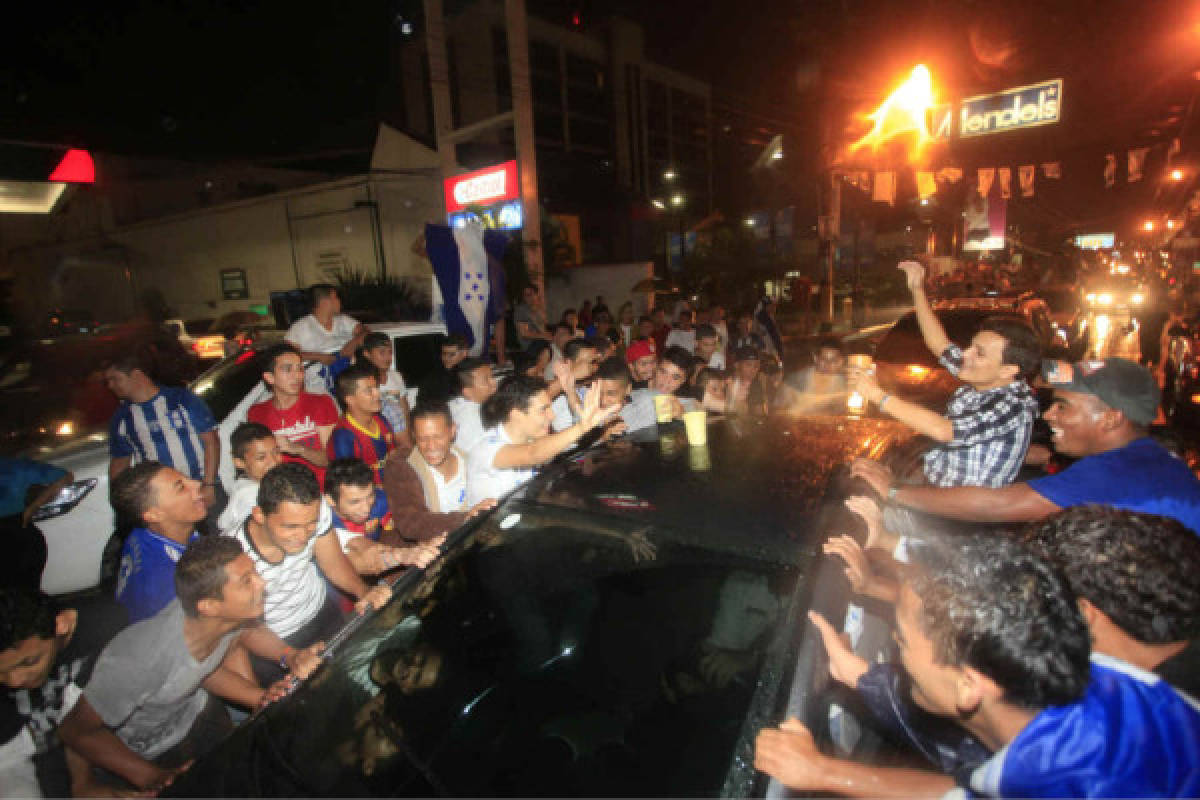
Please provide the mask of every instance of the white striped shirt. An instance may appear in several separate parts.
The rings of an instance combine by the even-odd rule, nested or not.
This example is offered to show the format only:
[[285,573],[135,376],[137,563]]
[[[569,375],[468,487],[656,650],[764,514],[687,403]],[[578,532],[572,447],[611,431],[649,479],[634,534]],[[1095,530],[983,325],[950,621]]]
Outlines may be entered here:
[[315,544],[321,535],[327,535],[332,528],[322,528],[323,532],[310,538],[304,550],[294,555],[285,554],[282,560],[276,563],[267,561],[254,544],[244,523],[222,534],[237,539],[253,562],[256,570],[266,583],[264,621],[269,629],[282,639],[296,632],[315,617],[325,602],[327,587],[316,566],[314,555]]

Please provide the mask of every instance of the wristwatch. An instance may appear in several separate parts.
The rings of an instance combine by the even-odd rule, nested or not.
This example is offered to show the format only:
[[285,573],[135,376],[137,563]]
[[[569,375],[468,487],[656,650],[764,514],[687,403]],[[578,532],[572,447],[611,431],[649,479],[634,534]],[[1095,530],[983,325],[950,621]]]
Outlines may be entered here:
[[890,502],[894,502],[900,487],[893,485],[888,488],[887,493],[887,500]]

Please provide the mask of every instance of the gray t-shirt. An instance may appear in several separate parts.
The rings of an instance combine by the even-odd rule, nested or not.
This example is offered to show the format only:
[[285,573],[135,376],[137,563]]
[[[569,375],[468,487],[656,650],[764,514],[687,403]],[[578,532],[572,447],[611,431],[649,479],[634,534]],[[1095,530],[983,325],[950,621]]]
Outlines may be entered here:
[[521,322],[527,323],[536,332],[545,332],[546,322],[544,312],[539,311],[524,303],[520,303],[515,307],[513,318],[518,335],[519,342],[522,349],[527,349],[532,340],[521,336]]
[[115,637],[99,656],[84,696],[99,716],[130,749],[147,759],[153,759],[183,740],[207,701],[208,695],[201,685],[219,666],[239,633],[236,629],[225,635],[204,662],[197,662],[189,652],[184,637],[184,614],[177,598],[155,616],[130,626]]

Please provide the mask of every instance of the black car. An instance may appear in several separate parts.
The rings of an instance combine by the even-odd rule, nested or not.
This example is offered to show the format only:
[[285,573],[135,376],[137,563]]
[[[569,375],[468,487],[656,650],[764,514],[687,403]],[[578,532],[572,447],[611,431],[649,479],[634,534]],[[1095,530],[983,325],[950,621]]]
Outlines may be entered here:
[[[712,422],[706,447],[689,447],[681,427],[665,426],[657,435],[596,447],[551,466],[485,516],[459,528],[436,563],[401,577],[389,606],[349,625],[329,661],[294,694],[253,717],[167,789],[175,796],[763,796],[769,781],[752,767],[754,736],[790,714],[807,721],[822,743],[843,743],[851,724],[845,711],[831,714],[824,655],[805,614],[813,608],[840,622],[847,614],[847,589],[841,566],[820,555],[820,544],[831,532],[863,531],[841,502],[851,484],[845,467],[854,456],[889,457],[898,468],[911,461],[913,445],[902,428],[887,420],[830,418],[738,419]],[[874,753],[879,741],[860,737],[855,755]],[[860,643],[886,642],[886,636],[860,637]]]

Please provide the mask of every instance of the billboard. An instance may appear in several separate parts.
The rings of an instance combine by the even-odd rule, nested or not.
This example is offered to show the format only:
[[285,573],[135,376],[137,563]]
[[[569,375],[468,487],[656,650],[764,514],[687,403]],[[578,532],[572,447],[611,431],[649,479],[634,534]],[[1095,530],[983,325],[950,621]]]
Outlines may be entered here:
[[987,95],[981,95],[964,99],[960,108],[959,133],[961,137],[984,135],[1030,127],[1056,123],[1060,120],[1062,97],[1062,79],[1056,79]]
[[1110,249],[1115,246],[1115,237],[1114,233],[1089,233],[1075,236],[1074,241],[1076,247],[1080,249],[1091,250]]
[[523,223],[523,208],[521,204],[516,160],[506,162],[445,179],[443,188],[449,224],[453,227],[462,227],[470,219],[479,219],[486,228],[509,230],[519,229]]
[[446,209],[448,213],[463,211],[472,206],[490,206],[505,201],[519,198],[519,187],[517,179],[517,162],[514,160],[443,180]]

